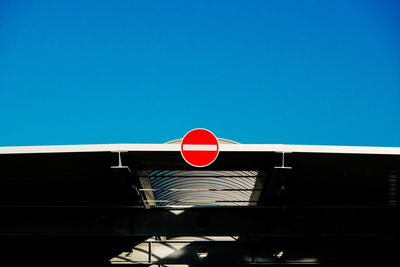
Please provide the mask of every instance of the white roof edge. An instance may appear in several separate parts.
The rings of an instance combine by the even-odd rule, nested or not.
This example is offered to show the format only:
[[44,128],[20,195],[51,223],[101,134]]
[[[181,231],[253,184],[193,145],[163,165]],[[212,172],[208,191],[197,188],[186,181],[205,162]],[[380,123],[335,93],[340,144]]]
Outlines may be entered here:
[[[316,145],[288,145],[276,144],[278,145],[270,144],[244,144],[242,145],[224,145],[226,146],[221,145],[221,151],[239,151],[266,152],[270,151],[275,152],[282,152],[293,153],[297,152],[310,153],[334,153],[357,154],[372,154],[395,155],[400,155],[400,147],[378,147],[356,146],[338,146]],[[234,146],[238,146],[237,148]]]
[[[400,155],[400,147],[377,147],[355,146],[335,146],[303,145],[264,144],[220,144],[220,152],[285,152],[289,153],[293,152],[314,153],[334,153],[357,154],[371,154],[394,155]],[[90,152],[107,152],[130,151],[180,151],[180,144],[96,144],[94,145],[67,145],[45,146],[26,146],[0,147],[0,154],[25,154],[48,153]]]

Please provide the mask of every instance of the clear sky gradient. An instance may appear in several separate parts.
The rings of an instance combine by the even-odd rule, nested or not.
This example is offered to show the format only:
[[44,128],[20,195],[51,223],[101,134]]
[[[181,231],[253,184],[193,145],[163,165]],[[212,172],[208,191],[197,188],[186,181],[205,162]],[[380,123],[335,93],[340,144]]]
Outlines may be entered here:
[[244,143],[391,146],[400,146],[400,1],[365,0],[321,1],[251,1],[247,0],[237,1],[129,1],[12,1],[0,0],[0,146],[114,143],[161,143],[182,137],[192,128],[208,128],[218,136]]

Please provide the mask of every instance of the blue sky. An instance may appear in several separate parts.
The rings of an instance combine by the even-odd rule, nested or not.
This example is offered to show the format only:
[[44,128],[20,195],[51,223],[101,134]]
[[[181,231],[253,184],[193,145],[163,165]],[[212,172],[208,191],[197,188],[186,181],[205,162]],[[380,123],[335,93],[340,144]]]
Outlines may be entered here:
[[400,6],[398,1],[367,0],[325,1],[210,1],[12,1],[0,0],[0,146],[114,143],[161,143],[181,137],[192,128],[208,128],[218,136],[244,143],[266,143],[335,145],[400,146]]

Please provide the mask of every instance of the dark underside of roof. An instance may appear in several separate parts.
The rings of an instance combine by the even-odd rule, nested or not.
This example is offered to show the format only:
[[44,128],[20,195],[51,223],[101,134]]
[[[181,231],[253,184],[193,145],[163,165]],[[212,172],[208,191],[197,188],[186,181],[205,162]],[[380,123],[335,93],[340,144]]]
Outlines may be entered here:
[[[116,203],[128,203],[132,205],[143,205],[142,200],[148,200],[144,191],[152,191],[155,198],[159,197],[168,200],[167,195],[183,194],[187,188],[190,194],[196,193],[201,199],[203,192],[205,200],[210,193],[222,201],[224,194],[228,196],[227,200],[234,201],[232,193],[236,190],[239,201],[245,201],[255,190],[262,199],[251,199],[263,205],[275,205],[272,197],[268,200],[270,195],[284,189],[284,198],[293,205],[387,205],[397,202],[393,194],[397,192],[393,187],[400,168],[400,156],[386,155],[295,153],[285,155],[285,166],[290,168],[275,168],[281,166],[282,155],[278,153],[248,152],[222,152],[213,164],[205,168],[194,168],[185,163],[178,152],[129,152],[121,154],[123,168],[111,168],[118,165],[118,153],[100,152],[83,153],[35,154],[0,155],[0,204],[5,205],[104,205]],[[124,183],[130,183],[138,190],[133,190]],[[173,193],[171,189],[182,189]],[[142,178],[150,179],[147,184]]]
[[[221,152],[217,160],[207,168],[194,168],[185,163],[179,152],[122,152],[120,163],[118,153],[104,152],[81,152],[76,153],[27,154],[0,155],[0,208],[2,212],[0,223],[0,244],[9,248],[3,251],[2,257],[15,256],[15,251],[27,244],[32,244],[31,258],[35,258],[44,249],[51,251],[55,243],[59,248],[68,250],[81,260],[94,260],[80,252],[89,250],[95,255],[101,254],[108,258],[125,248],[153,236],[201,236],[206,235],[225,236],[239,236],[244,243],[226,244],[241,252],[241,246],[253,247],[256,242],[272,251],[278,248],[286,248],[296,255],[286,261],[282,259],[270,259],[272,263],[296,262],[300,254],[308,255],[305,247],[316,252],[318,261],[352,261],[347,252],[339,253],[338,247],[353,247],[358,243],[360,251],[354,251],[354,261],[360,261],[356,256],[372,250],[397,244],[399,229],[398,195],[400,168],[400,155],[333,154],[315,153],[287,153],[282,164],[282,153],[266,152]],[[185,210],[184,214],[176,216],[164,213],[172,210]],[[225,247],[219,248],[222,256]],[[391,255],[387,260],[396,260]],[[296,253],[296,242],[300,242]],[[376,261],[383,260],[376,256]]]

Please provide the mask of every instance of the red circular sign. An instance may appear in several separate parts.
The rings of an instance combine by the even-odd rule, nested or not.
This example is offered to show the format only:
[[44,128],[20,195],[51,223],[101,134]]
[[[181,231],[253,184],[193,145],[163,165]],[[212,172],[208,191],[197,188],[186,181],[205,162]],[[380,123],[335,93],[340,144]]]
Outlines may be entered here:
[[187,163],[193,166],[198,167],[204,167],[209,165],[214,162],[217,157],[219,153],[219,144],[217,139],[214,134],[210,131],[205,129],[195,129],[188,132],[184,137],[181,144],[181,152],[182,156]]

